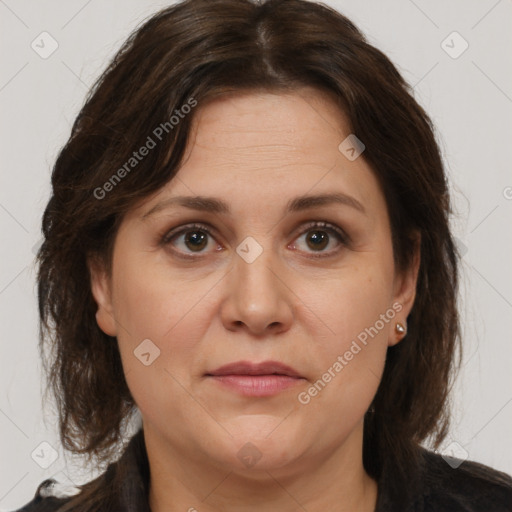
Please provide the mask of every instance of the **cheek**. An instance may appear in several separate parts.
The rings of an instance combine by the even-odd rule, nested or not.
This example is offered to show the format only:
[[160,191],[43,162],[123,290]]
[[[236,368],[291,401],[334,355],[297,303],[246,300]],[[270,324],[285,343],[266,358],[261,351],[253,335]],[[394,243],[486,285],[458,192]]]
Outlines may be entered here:
[[[353,386],[364,385],[369,375],[380,378],[388,344],[389,333],[391,328],[395,311],[390,305],[386,294],[375,289],[371,290],[357,286],[351,287],[346,281],[343,290],[337,293],[333,290],[328,301],[322,309],[322,315],[321,319],[325,326],[322,330],[322,337],[311,335],[317,340],[315,344],[316,360],[322,364],[316,366],[317,373],[323,374],[329,371],[343,376],[338,382],[343,381],[343,385],[348,389]],[[330,380],[327,374],[325,380]]]
[[118,299],[116,306],[116,319],[122,327],[119,327],[118,342],[126,381],[132,395],[143,416],[156,422],[169,402],[169,397],[173,397],[173,409],[176,414],[186,410],[190,400],[182,389],[189,387],[187,370],[193,362],[193,348],[202,335],[198,328],[197,314],[189,315],[198,299],[190,290],[178,283],[168,287],[161,279],[152,279],[150,273],[145,274],[140,272],[125,273],[125,278],[118,285],[116,292]]
[[314,350],[309,354],[310,360],[315,361],[315,371],[309,379],[311,383],[296,395],[297,408],[310,418],[317,418],[322,423],[323,435],[328,439],[335,440],[344,439],[363,418],[375,395],[381,380],[386,358],[388,334],[393,320],[381,320],[380,314],[391,316],[394,312],[389,313],[388,303],[383,297],[365,297],[364,293],[357,294],[355,290],[349,301],[346,295],[338,296],[338,307],[331,306],[327,319],[333,332],[316,342]]
[[[313,283],[304,282],[301,290],[297,291],[297,295],[305,298],[306,305],[318,315],[319,324],[323,324],[322,334],[332,341],[325,345],[336,351],[347,349],[353,339],[359,338],[364,343],[365,333],[377,323],[378,334],[374,335],[380,339],[387,338],[387,333],[391,324],[391,320],[395,313],[392,307],[392,277],[393,268],[382,261],[377,259],[373,253],[364,256],[357,265],[348,265],[337,273],[335,278],[331,278],[321,281],[317,280]],[[387,313],[384,323],[380,318]]]
[[153,267],[146,262],[143,266],[139,261],[125,259],[118,261],[114,292],[114,310],[118,328],[118,342],[124,370],[128,386],[139,408],[149,416],[159,407],[159,400],[172,396],[179,397],[183,392],[182,386],[190,387],[190,368],[200,363],[197,351],[211,318],[211,307],[205,292],[214,286],[215,280],[208,278],[192,282],[179,277],[169,272],[155,272],[157,265]]
[[312,377],[313,384],[299,402],[310,405],[320,413],[323,407],[333,407],[333,412],[337,411],[356,416],[364,414],[376,391],[380,381],[385,361],[388,344],[389,334],[394,327],[396,311],[392,306],[392,282],[390,276],[393,270],[384,262],[368,255],[367,264],[354,266],[339,273],[339,278],[303,288],[301,292],[303,297],[308,297],[307,306],[317,314],[318,318],[310,324],[310,334],[315,343],[312,351],[309,355],[315,362],[315,371]]
[[207,280],[191,282],[180,277],[170,269],[154,262],[150,258],[138,257],[131,260],[127,258],[119,262],[117,279],[114,294],[115,312],[116,318],[126,328],[121,332],[130,337],[133,342],[147,338],[154,339],[155,343],[162,345],[168,340],[173,338],[174,333],[178,331],[183,324],[190,324],[190,313],[197,313],[202,297],[209,286]]

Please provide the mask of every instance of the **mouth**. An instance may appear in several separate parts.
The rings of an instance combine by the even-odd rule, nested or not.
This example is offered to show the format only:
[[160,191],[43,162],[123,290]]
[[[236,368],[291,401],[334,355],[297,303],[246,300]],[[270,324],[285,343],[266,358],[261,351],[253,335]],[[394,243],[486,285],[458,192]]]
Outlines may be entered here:
[[274,395],[285,390],[304,382],[305,378],[299,374],[296,370],[289,366],[276,361],[268,361],[257,364],[245,361],[241,361],[225,365],[205,374],[206,377],[210,378],[226,389],[245,396],[261,397]]

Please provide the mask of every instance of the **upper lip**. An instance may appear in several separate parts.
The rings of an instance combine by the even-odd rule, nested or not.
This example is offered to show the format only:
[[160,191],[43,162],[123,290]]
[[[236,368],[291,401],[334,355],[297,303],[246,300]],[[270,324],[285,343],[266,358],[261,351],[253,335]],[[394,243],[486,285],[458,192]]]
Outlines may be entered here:
[[261,375],[270,375],[274,374],[300,378],[302,377],[295,369],[285,364],[275,361],[266,361],[259,363],[254,363],[246,361],[239,361],[224,365],[205,374],[211,376],[234,375],[252,375],[256,376]]

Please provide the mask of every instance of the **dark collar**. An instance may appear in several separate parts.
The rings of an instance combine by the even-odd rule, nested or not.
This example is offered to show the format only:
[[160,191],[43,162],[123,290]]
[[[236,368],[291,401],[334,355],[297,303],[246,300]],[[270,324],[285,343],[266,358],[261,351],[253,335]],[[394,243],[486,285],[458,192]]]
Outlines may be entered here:
[[[416,462],[412,464],[406,475],[400,473],[392,460],[385,460],[378,484],[378,496],[375,512],[448,512],[461,511],[510,512],[512,508],[512,478],[508,475],[472,461],[445,460],[442,456],[421,448]],[[142,427],[130,440],[118,462],[110,464],[105,472],[95,480],[84,486],[87,495],[98,496],[103,507],[110,512],[151,512],[149,506],[149,493],[150,471]],[[50,496],[48,492],[56,481],[46,480],[39,486],[33,501],[23,508],[19,512],[56,511],[62,505],[74,497],[60,498]],[[99,496],[107,496],[107,502]],[[102,489],[101,493],[97,493],[97,489]]]

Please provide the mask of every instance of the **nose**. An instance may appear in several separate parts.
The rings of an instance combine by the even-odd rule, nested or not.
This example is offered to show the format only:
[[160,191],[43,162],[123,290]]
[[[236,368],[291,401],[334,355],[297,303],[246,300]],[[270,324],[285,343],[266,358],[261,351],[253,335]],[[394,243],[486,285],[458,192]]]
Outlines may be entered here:
[[237,254],[235,254],[234,268],[227,275],[226,297],[221,306],[221,318],[225,328],[232,331],[245,330],[252,335],[261,336],[283,332],[289,329],[293,320],[293,301],[294,295],[291,289],[291,283],[286,283],[282,276],[277,258],[270,249],[265,249],[254,261],[250,262]]

